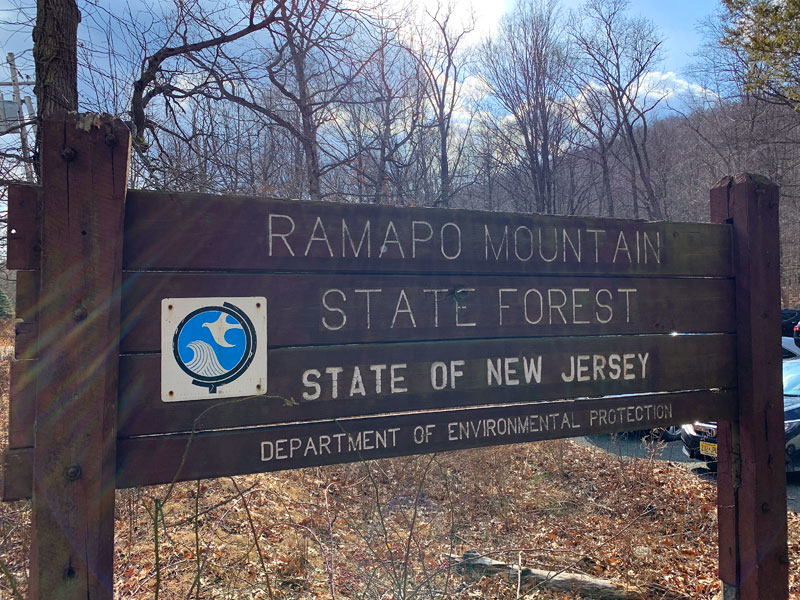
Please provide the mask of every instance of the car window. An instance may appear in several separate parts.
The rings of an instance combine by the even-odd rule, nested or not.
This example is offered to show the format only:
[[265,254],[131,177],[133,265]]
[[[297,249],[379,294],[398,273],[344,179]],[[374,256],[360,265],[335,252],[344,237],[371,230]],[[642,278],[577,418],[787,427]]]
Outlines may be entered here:
[[796,355],[785,348],[782,348],[782,357],[783,359],[792,358],[796,356]]
[[800,395],[800,360],[796,361],[788,361],[783,364],[783,379],[784,395]]

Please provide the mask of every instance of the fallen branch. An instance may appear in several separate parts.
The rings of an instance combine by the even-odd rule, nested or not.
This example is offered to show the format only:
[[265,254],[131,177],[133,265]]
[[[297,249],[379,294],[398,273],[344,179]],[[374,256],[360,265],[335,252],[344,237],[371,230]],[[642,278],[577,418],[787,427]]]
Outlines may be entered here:
[[460,557],[456,555],[444,555],[457,572],[466,576],[490,576],[501,574],[523,589],[529,590],[535,586],[559,591],[578,593],[582,596],[602,600],[690,600],[687,596],[654,584],[643,587],[631,586],[612,582],[608,580],[577,573],[526,568],[520,569],[519,565],[505,563],[488,558],[471,549]]

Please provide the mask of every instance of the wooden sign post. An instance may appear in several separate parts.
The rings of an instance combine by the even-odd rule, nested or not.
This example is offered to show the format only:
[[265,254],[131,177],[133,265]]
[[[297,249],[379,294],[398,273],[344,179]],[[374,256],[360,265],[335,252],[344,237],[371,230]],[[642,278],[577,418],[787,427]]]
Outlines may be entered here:
[[731,224],[733,235],[733,259],[736,281],[738,412],[732,421],[720,423],[718,427],[718,510],[720,576],[723,582],[725,600],[788,597],[787,501],[786,492],[784,417],[780,359],[776,346],[780,333],[780,254],[778,216],[779,194],[777,186],[762,177],[742,174],[720,180],[711,191],[711,217],[713,222]]
[[[94,116],[64,115],[43,125],[43,187],[15,186],[10,189],[8,267],[18,270],[16,362],[12,366],[8,450],[5,456],[4,500],[33,497],[31,598],[112,598],[114,489],[118,488],[673,425],[699,419],[720,421],[720,573],[728,599],[750,600],[787,597],[786,505],[778,331],[777,187],[747,175],[726,180],[712,190],[712,225],[298,201],[127,190],[130,133],[120,122]],[[247,385],[226,388],[241,375]]]
[[118,357],[123,218],[130,146],[129,129],[107,116],[67,114],[43,128],[43,203],[41,213],[41,275],[39,309],[39,349],[36,379],[33,466],[33,525],[30,590],[32,598],[64,599],[73,598],[112,599]]

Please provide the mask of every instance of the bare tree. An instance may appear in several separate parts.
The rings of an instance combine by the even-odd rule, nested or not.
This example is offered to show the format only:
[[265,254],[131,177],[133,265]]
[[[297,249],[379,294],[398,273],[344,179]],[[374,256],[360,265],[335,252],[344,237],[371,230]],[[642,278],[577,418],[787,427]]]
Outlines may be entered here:
[[146,130],[156,133],[160,123],[147,117],[147,108],[156,100],[160,100],[167,114],[175,115],[174,99],[180,100],[196,93],[208,86],[207,79],[192,66],[206,51],[218,56],[224,51],[224,47],[271,27],[279,27],[285,16],[286,0],[275,0],[268,9],[266,4],[260,0],[252,0],[243,13],[237,18],[228,11],[220,16],[215,9],[208,9],[198,0],[187,2],[176,0],[174,12],[161,21],[161,40],[156,51],[151,53],[146,51],[153,46],[153,30],[140,34],[140,44],[145,53],[138,76],[133,82],[130,110],[135,141],[144,144]]
[[566,84],[567,48],[559,33],[560,28],[554,0],[523,0],[501,22],[497,35],[483,44],[481,55],[481,70],[492,91],[493,96],[513,119],[515,126],[511,142],[519,147],[518,155],[522,159],[535,199],[535,210],[540,213],[556,213],[556,169],[566,150],[564,145],[569,124],[562,97]]
[[[473,29],[474,23],[456,24],[453,5],[443,6],[440,2],[433,14],[427,13],[430,20],[429,26],[419,27],[411,48],[419,63],[425,82],[425,91],[432,113],[431,126],[436,130],[438,146],[439,189],[435,202],[437,206],[449,206],[455,191],[453,186],[471,122],[456,124],[453,118],[461,104],[463,86],[468,64],[468,56],[465,51],[464,39]],[[460,131],[455,131],[455,125],[460,125]],[[454,134],[459,137],[453,144]]]
[[350,165],[355,180],[356,194],[360,201],[367,198],[374,203],[403,202],[403,181],[410,162],[412,141],[422,121],[425,110],[425,84],[420,65],[399,40],[399,21],[406,13],[392,17],[393,24],[385,21],[376,32],[375,41],[377,45],[359,83],[351,86],[345,106],[347,117],[343,126],[347,131],[346,137],[356,158]]
[[601,185],[599,194],[598,213],[611,217],[615,217],[615,203],[612,185],[612,149],[618,138],[622,125],[619,112],[607,88],[599,84],[595,78],[595,65],[586,53],[576,53],[570,71],[570,87],[573,91],[571,98],[564,104],[579,131],[575,137],[576,159],[592,161],[599,168]]
[[207,84],[195,87],[190,93],[200,93],[214,99],[233,102],[247,108],[264,119],[287,130],[303,148],[308,194],[311,199],[318,200],[323,196],[322,179],[326,173],[354,159],[352,155],[342,152],[341,144],[327,143],[330,139],[319,134],[326,124],[336,129],[336,111],[343,101],[345,92],[355,81],[370,59],[359,51],[358,36],[369,34],[365,14],[349,9],[344,2],[321,2],[313,0],[293,1],[279,9],[281,25],[270,29],[268,38],[235,55],[221,50],[210,56],[192,56],[193,63],[207,74]]
[[[648,152],[648,116],[665,96],[648,86],[647,74],[657,63],[662,41],[651,23],[647,20],[628,17],[625,13],[629,0],[588,0],[580,10],[580,16],[575,15],[572,36],[581,57],[580,77],[585,83],[583,90],[590,86],[599,86],[611,101],[615,116],[609,125],[612,132],[618,125],[632,155],[645,198],[645,209],[652,218],[663,219],[663,209],[652,180],[651,163]],[[595,128],[594,138],[601,137]]]

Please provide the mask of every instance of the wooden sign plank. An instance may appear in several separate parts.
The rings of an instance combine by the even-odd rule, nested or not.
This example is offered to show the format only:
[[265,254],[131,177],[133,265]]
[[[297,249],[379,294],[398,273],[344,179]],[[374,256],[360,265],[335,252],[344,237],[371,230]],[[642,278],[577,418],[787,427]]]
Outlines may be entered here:
[[118,424],[121,437],[225,427],[233,427],[438,408],[552,400],[568,398],[661,391],[735,387],[736,376],[734,356],[735,336],[646,336],[574,338],[542,338],[481,341],[337,346],[321,348],[288,348],[269,351],[267,395],[235,400],[217,400],[162,403],[159,385],[160,356],[123,356],[120,366],[120,398]]
[[21,270],[16,272],[16,300],[15,315],[20,321],[15,324],[15,357],[20,360],[35,359],[38,352],[38,319],[40,275],[39,271],[29,271]]
[[9,448],[17,448],[33,446],[33,434],[35,415],[36,370],[39,361],[31,360],[15,360],[10,363],[9,425]]
[[[269,338],[271,346],[340,344],[393,341],[563,335],[571,332],[587,335],[606,334],[692,332],[732,332],[735,313],[719,308],[732,305],[733,280],[703,279],[560,277],[556,278],[469,276],[412,276],[276,274],[130,273],[125,275],[122,307],[123,337],[120,350],[124,353],[159,351],[160,334],[160,302],[163,297],[210,297],[222,291],[231,296],[266,295],[269,305]],[[20,272],[18,306],[25,321],[17,324],[16,356],[20,359],[36,358],[38,333],[37,315],[38,287],[33,284],[36,272]]]
[[723,308],[732,305],[733,281],[724,279],[679,279],[651,278],[442,276],[410,275],[211,274],[127,273],[124,286],[122,353],[160,351],[160,301],[166,297],[206,297],[218,295],[222,289],[227,296],[266,296],[270,347],[400,341],[541,336],[689,332],[732,332],[734,325],[734,312]]
[[156,483],[237,474],[263,472],[468,448],[571,437],[654,427],[692,420],[704,414],[720,416],[731,413],[732,397],[729,393],[692,392],[683,394],[497,407],[357,419],[349,419],[286,426],[119,440],[119,480],[122,486]]
[[[730,232],[727,226],[692,223],[662,223],[476,211],[334,203],[322,203],[241,196],[220,196],[129,190],[126,211],[126,245],[125,268],[135,270],[183,269],[314,270],[353,272],[433,272],[588,274],[632,274],[730,276]],[[8,266],[12,269],[39,270],[40,261],[40,186],[9,185]],[[431,255],[442,254],[442,237],[446,254],[452,256],[456,249],[448,250],[447,239],[457,231],[447,223],[458,225],[462,244],[478,242],[471,256],[489,264],[466,267],[449,265],[454,260],[442,255],[444,270],[425,264]],[[373,259],[365,259],[367,247],[362,239],[367,221],[371,223],[369,238],[372,249],[385,264],[375,265]],[[401,261],[408,256],[407,247],[415,264],[399,264],[387,252],[394,250]],[[662,251],[672,255],[654,263],[658,241],[663,243]],[[296,227],[287,239],[282,224],[291,224],[284,217],[290,217]],[[460,225],[471,220],[478,222],[477,228],[467,225],[467,236]],[[321,227],[307,218],[319,212]],[[272,250],[270,254],[269,214],[272,218]],[[265,215],[267,225],[257,222],[253,215]],[[266,247],[268,260],[255,254]],[[379,254],[385,240],[389,242],[383,258]],[[324,230],[332,250],[320,239]],[[284,238],[296,256],[285,249]],[[309,257],[303,256],[310,240]]]
[[[224,427],[235,427],[382,413],[394,395],[400,397],[404,411],[447,407],[563,398],[568,395],[586,396],[652,391],[670,379],[669,389],[730,388],[735,383],[734,338],[729,335],[715,336],[658,336],[528,339],[435,343],[422,343],[314,348],[286,348],[269,351],[269,395],[222,402],[217,400],[170,403],[161,403],[159,385],[160,355],[127,355],[120,358],[118,429],[121,437]],[[18,361],[12,364],[12,396],[10,408],[10,448],[32,446],[34,389],[36,361]],[[647,379],[609,379],[609,366],[594,374],[594,356],[598,356],[598,366],[608,359],[611,346],[630,354],[648,354]],[[591,370],[582,374],[590,381],[558,381],[573,356],[579,356],[579,366],[591,365]],[[465,374],[456,376],[458,389],[442,386],[441,374],[453,364]],[[525,382],[526,376],[533,377],[532,367],[541,356],[541,383]],[[408,388],[407,393],[391,394],[391,365],[406,364],[404,368],[395,367],[395,388]],[[443,363],[434,369],[440,391],[430,387],[432,364]],[[337,374],[337,399],[332,398],[332,371]],[[490,359],[493,368],[491,386],[486,383]],[[320,396],[308,401],[303,395],[314,396],[319,384]],[[350,394],[357,366],[356,393]],[[336,365],[328,364],[336,356]]]
[[11,501],[30,498],[32,494],[33,464],[33,447],[25,448],[10,448],[5,451],[3,457],[2,501]]
[[15,324],[15,358],[19,360],[31,360],[36,358],[38,354],[38,322],[19,322]]
[[37,322],[38,320],[40,275],[38,271],[31,271],[21,270],[16,272],[16,291],[15,318],[28,322]]
[[[540,404],[522,404],[496,407],[385,416],[179,435],[139,437],[119,440],[117,486],[122,488],[204,478],[273,471],[426,453],[649,428],[700,419],[730,418],[735,410],[735,391],[700,391]],[[4,482],[4,501],[26,497],[30,486],[30,450],[15,450],[6,454],[6,478]]]
[[40,266],[41,245],[40,240],[40,211],[41,187],[29,185],[14,184],[9,186],[8,191],[7,253],[6,267],[10,270],[38,270]]
[[584,217],[561,217],[512,213],[334,203],[317,203],[236,196],[219,196],[132,191],[129,195],[125,231],[125,270],[292,270],[337,272],[408,273],[436,272],[514,274],[610,274],[731,276],[729,230],[726,226],[682,223],[652,223]]

